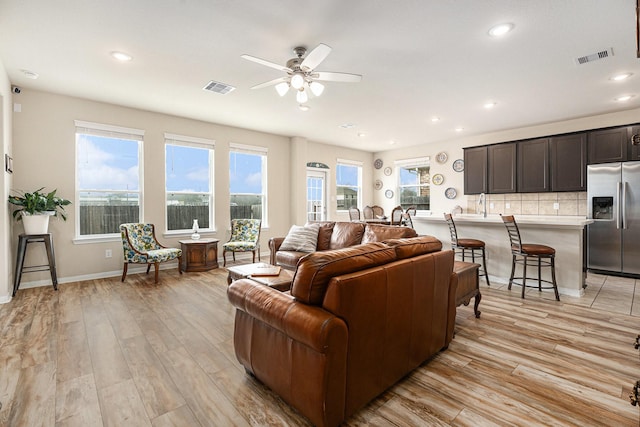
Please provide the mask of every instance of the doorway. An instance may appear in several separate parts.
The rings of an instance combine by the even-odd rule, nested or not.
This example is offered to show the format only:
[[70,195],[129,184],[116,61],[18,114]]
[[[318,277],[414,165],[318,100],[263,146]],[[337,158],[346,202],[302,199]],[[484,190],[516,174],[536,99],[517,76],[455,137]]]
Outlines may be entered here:
[[307,221],[326,221],[326,172],[312,169],[307,169],[307,201],[306,205],[307,211]]

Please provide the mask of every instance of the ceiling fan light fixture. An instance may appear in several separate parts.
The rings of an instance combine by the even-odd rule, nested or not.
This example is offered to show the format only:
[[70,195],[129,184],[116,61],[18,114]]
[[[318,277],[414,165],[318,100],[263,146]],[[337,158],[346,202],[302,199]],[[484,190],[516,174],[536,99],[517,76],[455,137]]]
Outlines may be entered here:
[[290,84],[294,89],[299,90],[304,87],[303,86],[305,82],[305,81],[303,73],[299,72],[297,72],[292,75]]
[[290,86],[289,83],[285,82],[283,82],[276,85],[275,88],[279,96],[283,97],[288,91]]
[[319,97],[323,92],[325,88],[325,86],[319,82],[313,81],[309,84],[310,89],[315,96]]
[[308,105],[300,104],[299,107],[300,110],[303,111],[309,111],[310,107]]
[[296,95],[296,99],[299,104],[303,104],[307,102],[308,100],[308,96],[306,92],[305,92],[303,88],[299,89]]

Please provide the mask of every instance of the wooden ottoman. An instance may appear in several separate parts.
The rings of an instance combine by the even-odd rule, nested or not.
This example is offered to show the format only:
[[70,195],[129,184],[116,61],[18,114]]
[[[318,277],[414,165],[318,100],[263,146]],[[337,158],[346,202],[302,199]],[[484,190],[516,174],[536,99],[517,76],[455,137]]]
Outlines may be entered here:
[[479,270],[480,264],[458,261],[454,262],[453,272],[458,275],[458,285],[456,293],[456,307],[457,307],[463,304],[466,306],[470,303],[471,298],[475,297],[474,309],[475,317],[479,318],[481,313],[478,308],[481,298],[481,294],[479,288]]

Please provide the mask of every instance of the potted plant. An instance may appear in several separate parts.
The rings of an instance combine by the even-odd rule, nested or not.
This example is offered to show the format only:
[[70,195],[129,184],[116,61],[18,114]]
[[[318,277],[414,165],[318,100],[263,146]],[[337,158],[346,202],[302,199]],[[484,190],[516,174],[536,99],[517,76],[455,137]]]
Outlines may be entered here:
[[43,187],[30,193],[26,192],[21,192],[16,195],[9,196],[8,202],[18,207],[11,213],[17,221],[23,221],[26,234],[46,234],[48,230],[49,217],[53,216],[60,217],[66,221],[66,213],[64,207],[72,203],[70,201],[56,196],[56,190],[47,193],[41,191],[45,188]]

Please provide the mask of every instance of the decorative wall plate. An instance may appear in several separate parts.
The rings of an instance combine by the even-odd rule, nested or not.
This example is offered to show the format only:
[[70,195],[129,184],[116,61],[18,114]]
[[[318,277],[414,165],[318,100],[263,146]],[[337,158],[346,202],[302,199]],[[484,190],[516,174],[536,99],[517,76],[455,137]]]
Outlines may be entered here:
[[393,190],[389,189],[385,191],[385,197],[389,199],[393,198],[394,197],[394,193]]
[[462,159],[458,159],[453,162],[452,167],[455,172],[462,172],[464,169],[464,162]]
[[374,165],[375,169],[381,169],[383,165],[383,160],[381,159],[377,159],[374,161]]
[[441,164],[446,162],[448,158],[448,156],[446,152],[441,152],[436,155],[436,161]]
[[431,181],[434,185],[440,185],[444,182],[444,178],[443,175],[439,174],[436,174],[432,176]]
[[386,176],[390,176],[392,173],[392,169],[391,167],[387,167],[384,169],[384,173]]
[[378,179],[379,180],[375,180],[374,185],[375,190],[381,190],[383,186],[383,182],[382,181]]
[[447,199],[455,199],[457,195],[457,191],[454,188],[450,187],[445,190],[445,195]]

